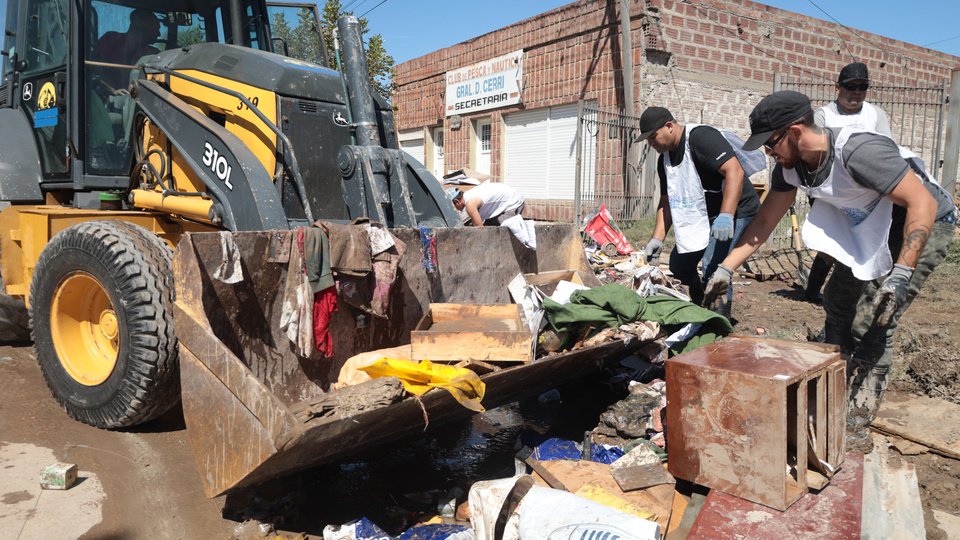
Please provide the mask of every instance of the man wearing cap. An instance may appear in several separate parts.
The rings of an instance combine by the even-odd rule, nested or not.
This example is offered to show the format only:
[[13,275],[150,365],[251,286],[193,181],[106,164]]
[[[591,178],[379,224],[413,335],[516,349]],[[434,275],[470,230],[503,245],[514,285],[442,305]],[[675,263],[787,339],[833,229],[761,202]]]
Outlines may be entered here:
[[[681,282],[689,287],[692,301],[698,304],[703,300],[703,284],[711,275],[759,208],[759,200],[752,183],[745,179],[745,174],[733,148],[720,131],[710,126],[678,123],[668,109],[661,107],[649,107],[642,114],[640,120],[640,140],[646,140],[660,155],[657,165],[661,193],[653,234],[645,249],[648,263],[659,259],[667,232],[673,227],[676,241],[669,263],[670,270]],[[703,260],[703,279],[697,272],[697,266]],[[729,303],[721,309],[728,313]]]
[[486,182],[466,191],[461,191],[455,187],[447,188],[446,193],[453,203],[458,212],[465,210],[473,226],[499,226],[508,219],[521,214],[525,206],[525,199],[519,191],[505,184],[496,182]]
[[763,98],[750,114],[751,136],[743,148],[750,149],[764,146],[777,163],[771,177],[771,189],[754,220],[705,288],[707,299],[725,293],[735,269],[764,242],[793,202],[798,189],[819,202],[812,206],[801,234],[807,247],[830,255],[838,262],[824,292],[826,342],[839,345],[850,358],[847,364],[848,386],[848,444],[863,450],[869,449],[868,427],[880,405],[892,363],[893,334],[898,320],[936,266],[944,260],[957,223],[957,210],[951,198],[921,166],[915,156],[888,137],[853,126],[823,129],[816,126],[808,97],[793,91],[780,91]]
[[[892,134],[887,116],[883,109],[865,101],[866,93],[869,87],[869,75],[867,66],[860,62],[855,62],[842,67],[836,85],[838,99],[817,109],[814,114],[814,120],[817,126],[829,128],[840,128],[850,125],[857,125],[868,131],[880,133],[892,138]],[[808,279],[806,294],[812,300],[820,299],[820,290],[833,263],[833,259],[824,253],[818,253],[813,262]]]
[[864,63],[854,62],[843,67],[839,74],[836,85],[837,99],[817,109],[814,115],[816,125],[829,128],[840,128],[849,125],[857,125],[868,131],[880,133],[892,138],[888,117],[882,108],[876,106],[866,101],[866,93],[870,86],[868,68]]

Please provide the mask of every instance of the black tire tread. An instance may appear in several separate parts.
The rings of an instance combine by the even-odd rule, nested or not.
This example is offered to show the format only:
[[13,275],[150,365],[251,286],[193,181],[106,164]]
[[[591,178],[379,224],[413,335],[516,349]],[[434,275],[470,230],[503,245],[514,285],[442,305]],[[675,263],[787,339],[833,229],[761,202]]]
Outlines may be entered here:
[[[47,384],[58,401],[72,417],[82,422],[101,428],[122,428],[144,423],[163,414],[178,402],[180,393],[178,351],[174,328],[172,307],[174,298],[172,267],[172,250],[156,235],[132,223],[121,221],[93,221],[75,225],[55,236],[41,254],[31,284],[31,296],[40,289],[48,268],[64,250],[80,250],[103,261],[120,287],[116,292],[122,299],[128,327],[129,346],[125,372],[117,390],[107,403],[97,408],[79,407],[57,389],[51,371],[59,362],[50,342],[52,360],[40,357],[49,353],[42,350],[37,328],[47,328],[48,324],[37,325],[37,304],[31,300],[30,314],[37,356]],[[51,315],[43,310],[47,318]]]

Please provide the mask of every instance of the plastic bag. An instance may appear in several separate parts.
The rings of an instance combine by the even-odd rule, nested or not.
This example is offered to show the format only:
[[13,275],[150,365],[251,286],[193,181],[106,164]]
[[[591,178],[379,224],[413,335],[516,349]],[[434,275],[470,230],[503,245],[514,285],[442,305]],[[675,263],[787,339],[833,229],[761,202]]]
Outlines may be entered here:
[[760,150],[747,151],[743,150],[744,141],[735,133],[724,129],[720,131],[733,148],[742,167],[747,178],[767,168],[767,161],[764,152]]

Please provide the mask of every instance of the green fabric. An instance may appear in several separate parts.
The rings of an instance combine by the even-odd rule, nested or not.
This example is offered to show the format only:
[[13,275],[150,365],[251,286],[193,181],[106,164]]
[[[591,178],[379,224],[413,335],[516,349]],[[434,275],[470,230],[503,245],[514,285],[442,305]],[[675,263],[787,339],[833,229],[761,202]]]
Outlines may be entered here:
[[639,320],[658,322],[662,325],[684,325],[690,323],[699,323],[703,325],[692,338],[677,347],[677,352],[685,352],[714,341],[733,331],[731,324],[725,317],[689,302],[666,296],[641,297],[635,291],[618,284],[609,284],[597,288],[573,292],[569,304],[560,304],[548,298],[544,299],[544,306],[548,320],[553,328],[559,332],[568,332],[574,326],[584,324],[600,324],[613,327]]
[[330,252],[328,238],[324,230],[318,227],[304,227],[304,239],[305,271],[313,293],[316,293],[335,285],[330,265]]

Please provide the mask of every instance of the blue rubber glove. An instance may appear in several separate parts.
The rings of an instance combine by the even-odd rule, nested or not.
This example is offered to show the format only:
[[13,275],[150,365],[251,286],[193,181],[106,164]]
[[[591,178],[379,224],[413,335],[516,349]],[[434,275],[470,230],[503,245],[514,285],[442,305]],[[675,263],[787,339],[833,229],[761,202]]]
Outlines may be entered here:
[[734,232],[734,224],[733,215],[726,213],[720,213],[714,220],[711,230],[711,233],[714,238],[719,241],[726,241],[732,239]]
[[874,318],[877,324],[881,326],[888,326],[891,322],[894,315],[901,310],[906,303],[909,285],[914,269],[903,265],[895,264],[893,269],[877,291],[873,301]]
[[652,261],[658,261],[662,251],[663,245],[663,241],[656,238],[651,238],[645,249],[645,255],[647,264],[651,264]]

